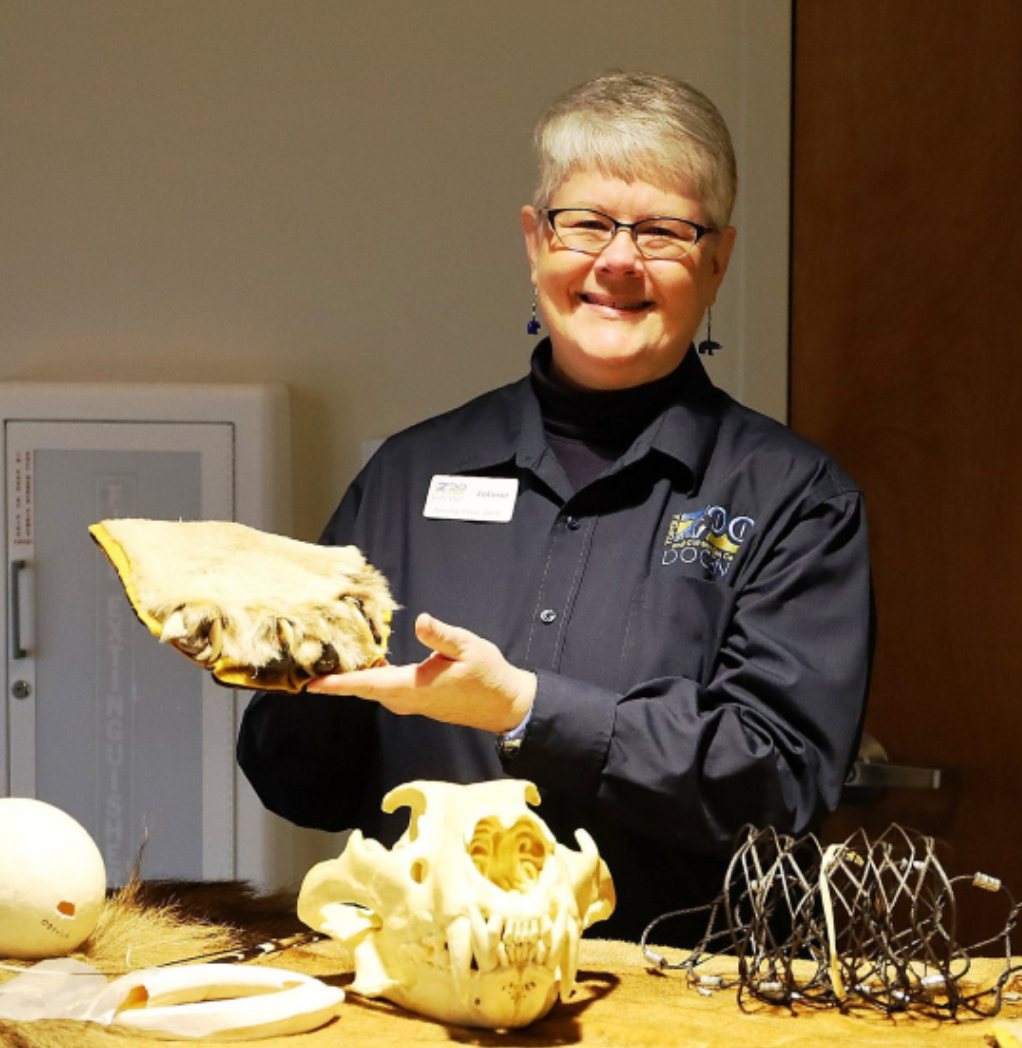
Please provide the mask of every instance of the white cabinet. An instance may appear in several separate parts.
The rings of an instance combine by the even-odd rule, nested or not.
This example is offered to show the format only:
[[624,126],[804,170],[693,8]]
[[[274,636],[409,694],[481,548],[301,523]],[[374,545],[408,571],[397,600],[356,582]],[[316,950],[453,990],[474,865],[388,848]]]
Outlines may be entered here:
[[0,792],[43,799],[70,813],[90,831],[104,855],[111,884],[124,883],[144,839],[142,876],[190,879],[248,879],[268,888],[295,881],[318,849],[296,830],[263,810],[235,766],[234,747],[238,720],[250,693],[223,688],[172,649],[159,644],[135,617],[118,577],[86,530],[95,521],[118,517],[238,520],[269,531],[288,533],[290,485],[287,395],[282,386],[192,386],[0,383],[0,418],[3,424],[5,595],[2,612],[6,645],[3,716],[0,720]]

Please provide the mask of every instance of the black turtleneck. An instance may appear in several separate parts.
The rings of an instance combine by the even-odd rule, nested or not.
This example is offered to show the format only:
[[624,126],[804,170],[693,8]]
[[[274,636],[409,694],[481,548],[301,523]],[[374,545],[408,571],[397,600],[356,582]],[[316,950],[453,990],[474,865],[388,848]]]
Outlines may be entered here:
[[619,459],[633,442],[680,394],[686,383],[692,350],[688,352],[676,369],[668,375],[651,383],[626,389],[581,391],[566,386],[553,379],[551,366],[552,348],[547,338],[538,345],[532,357],[531,381],[540,405],[545,436],[573,488],[578,491],[604,472],[608,466]]

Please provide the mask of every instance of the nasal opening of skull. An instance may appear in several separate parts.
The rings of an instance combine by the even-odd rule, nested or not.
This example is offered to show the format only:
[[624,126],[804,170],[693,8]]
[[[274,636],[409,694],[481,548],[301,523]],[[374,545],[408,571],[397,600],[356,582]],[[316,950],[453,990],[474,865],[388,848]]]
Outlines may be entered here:
[[476,868],[492,883],[504,891],[527,892],[538,884],[546,860],[554,852],[554,845],[540,833],[535,822],[527,817],[521,817],[509,828],[505,828],[495,816],[487,816],[477,823],[468,846],[468,852]]

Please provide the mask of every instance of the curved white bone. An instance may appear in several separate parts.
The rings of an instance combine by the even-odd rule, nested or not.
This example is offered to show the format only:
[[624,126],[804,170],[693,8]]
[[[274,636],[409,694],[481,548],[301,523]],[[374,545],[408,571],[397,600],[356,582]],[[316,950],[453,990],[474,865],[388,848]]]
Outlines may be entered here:
[[136,1029],[156,1038],[229,1040],[280,1036],[317,1029],[337,1015],[345,993],[307,975],[277,968],[263,967],[244,968],[232,965],[211,963],[175,968],[138,970],[113,981],[94,1002],[84,1019]]

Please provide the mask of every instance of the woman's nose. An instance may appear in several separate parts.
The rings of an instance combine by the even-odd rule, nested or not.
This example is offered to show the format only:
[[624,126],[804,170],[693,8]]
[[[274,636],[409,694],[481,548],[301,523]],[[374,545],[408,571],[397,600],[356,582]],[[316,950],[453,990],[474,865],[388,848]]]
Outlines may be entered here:
[[642,271],[643,258],[638,249],[631,230],[619,227],[599,256],[599,262],[609,268],[627,271]]

